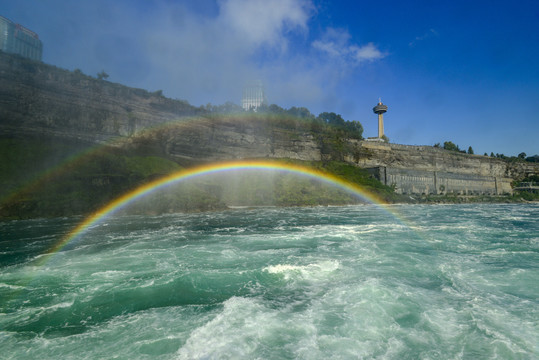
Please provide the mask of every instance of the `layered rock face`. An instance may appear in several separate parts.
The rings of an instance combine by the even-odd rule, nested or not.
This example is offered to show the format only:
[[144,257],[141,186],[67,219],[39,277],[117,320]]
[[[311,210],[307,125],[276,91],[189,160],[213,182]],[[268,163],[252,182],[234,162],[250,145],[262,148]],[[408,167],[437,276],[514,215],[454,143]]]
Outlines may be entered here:
[[470,155],[427,146],[413,146],[367,142],[362,142],[361,157],[358,162],[359,166],[371,169],[374,176],[387,185],[394,186],[399,193],[420,194],[443,194],[447,193],[470,194],[488,194],[492,195],[512,193],[511,183],[513,179],[511,176],[525,176],[522,172],[514,169],[507,163],[502,160],[478,155]]
[[183,116],[197,115],[202,111],[183,101],[167,99],[158,92],[153,93],[112,83],[87,76],[78,71],[72,72],[12,55],[0,52],[0,130],[5,133],[34,132],[66,137],[74,137],[93,142],[106,141],[113,137],[134,135],[140,129],[171,121]]
[[288,158],[302,160],[317,161],[321,160],[320,145],[312,133],[305,129],[300,129],[292,131],[273,126],[261,117],[227,116],[225,117],[211,117],[185,118],[170,123],[164,127],[143,131],[127,140],[125,146],[140,148],[150,144],[157,145],[161,154],[177,159],[179,163],[186,162],[202,162],[251,158]]
[[372,174],[385,184],[394,186],[401,193],[430,193],[499,194],[511,192],[510,182],[530,174],[539,174],[539,165],[527,163],[509,164],[501,160],[483,156],[463,154],[426,146],[408,146],[330,137],[316,131],[306,122],[286,123],[259,116],[214,116],[183,101],[167,99],[158,92],[153,93],[89,77],[77,71],[72,72],[0,52],[0,135],[9,136],[35,133],[96,143],[110,142],[114,138],[122,146],[149,150],[177,160],[181,163],[214,161],[247,158],[286,158],[316,161],[334,160],[345,161],[371,170]]

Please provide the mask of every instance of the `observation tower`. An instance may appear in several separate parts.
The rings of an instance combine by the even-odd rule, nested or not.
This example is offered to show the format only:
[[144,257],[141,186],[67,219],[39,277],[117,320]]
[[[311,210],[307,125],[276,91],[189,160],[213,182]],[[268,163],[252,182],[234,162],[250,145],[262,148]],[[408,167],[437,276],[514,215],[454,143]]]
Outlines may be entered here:
[[388,107],[388,106],[383,104],[379,98],[379,101],[377,105],[373,108],[373,112],[378,115],[378,138],[381,139],[384,135],[383,114],[387,111]]

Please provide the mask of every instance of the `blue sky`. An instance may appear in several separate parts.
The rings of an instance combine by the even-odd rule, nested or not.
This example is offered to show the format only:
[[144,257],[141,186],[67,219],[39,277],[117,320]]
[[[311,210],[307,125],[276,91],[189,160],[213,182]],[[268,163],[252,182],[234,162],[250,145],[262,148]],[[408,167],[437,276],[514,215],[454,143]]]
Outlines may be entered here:
[[269,101],[283,107],[304,106],[316,115],[324,111],[340,113],[345,120],[359,120],[364,126],[364,136],[377,136],[377,118],[372,109],[379,97],[390,107],[384,118],[386,135],[395,143],[425,145],[451,140],[462,149],[472,146],[477,155],[490,152],[514,155],[524,152],[529,156],[539,152],[539,0],[506,1],[489,0],[413,1],[237,0],[22,0],[12,1],[0,0],[0,14],[37,32],[44,44],[43,62],[70,70],[79,69],[92,77],[104,69],[110,76],[109,81],[151,90],[162,90],[167,97],[186,100],[194,105],[219,104],[230,101],[240,104],[243,83],[260,78],[265,84]]

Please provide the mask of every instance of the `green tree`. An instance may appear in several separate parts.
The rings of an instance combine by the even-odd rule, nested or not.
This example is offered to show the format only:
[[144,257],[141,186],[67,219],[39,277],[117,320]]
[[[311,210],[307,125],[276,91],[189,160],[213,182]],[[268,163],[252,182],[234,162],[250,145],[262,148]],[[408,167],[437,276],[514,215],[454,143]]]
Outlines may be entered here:
[[458,146],[452,142],[450,141],[445,141],[443,147],[446,150],[455,151],[459,152],[460,150]]
[[301,118],[305,118],[314,119],[314,116],[307,108],[303,107],[291,107],[290,109],[286,110],[287,113],[293,116]]
[[520,152],[522,153],[518,154],[518,158],[521,159],[525,159],[527,155],[525,152]]
[[352,138],[359,139],[359,140],[364,139],[362,135],[364,130],[362,125],[359,121],[353,120],[354,121],[349,121],[345,122],[345,125],[347,130]]
[[474,152],[471,146],[469,146],[467,153],[470,154],[474,154]]
[[213,105],[209,104],[211,106],[211,110],[213,113],[224,114],[234,114],[243,112],[243,108],[240,106],[232,102],[228,101],[224,103],[224,104],[212,106]]
[[267,111],[274,114],[282,114],[286,112],[287,111],[283,108],[275,104],[270,104],[267,110]]
[[319,114],[318,118],[322,120],[326,124],[344,128],[345,126],[345,121],[342,117],[342,116],[333,112],[327,113],[329,112],[324,112],[320,114]]

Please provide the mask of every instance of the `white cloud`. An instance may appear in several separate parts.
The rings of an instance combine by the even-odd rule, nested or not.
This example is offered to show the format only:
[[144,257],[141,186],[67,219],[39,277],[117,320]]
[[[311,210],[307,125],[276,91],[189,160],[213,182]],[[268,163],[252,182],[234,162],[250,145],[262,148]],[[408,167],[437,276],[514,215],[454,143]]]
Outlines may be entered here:
[[322,52],[346,65],[356,65],[366,61],[373,61],[387,56],[379,50],[373,43],[369,43],[363,46],[351,43],[350,40],[351,36],[346,30],[329,28],[324,35],[321,40],[317,40],[312,43],[312,47]]
[[[210,103],[220,104],[226,101],[240,102],[243,83],[257,77],[263,80],[268,91],[269,101],[284,106],[305,106],[313,109],[333,101],[341,82],[358,63],[375,60],[384,56],[374,44],[354,44],[348,32],[337,29],[327,29],[319,39],[310,28],[316,9],[311,0],[203,0],[212,5],[210,10],[202,11],[189,0],[157,1],[143,8],[135,6],[128,0],[119,0],[112,5],[106,0],[93,0],[89,2],[70,2],[70,21],[73,25],[66,37],[65,20],[59,15],[47,25],[59,28],[48,43],[61,44],[48,52],[62,54],[62,67],[79,68],[90,75],[105,70],[110,76],[109,80],[154,91],[160,89],[169,97],[184,99],[195,105]],[[61,14],[67,5],[60,2],[53,14]]]
[[340,29],[328,28],[322,38],[313,42],[312,46],[316,49],[326,53],[331,56],[336,57],[340,57],[345,56],[348,51],[348,45],[350,37],[349,32]]
[[309,17],[312,6],[310,2],[302,0],[275,0],[271,1],[263,0],[229,0],[221,2],[219,19],[225,26],[229,27],[236,32],[239,40],[247,44],[256,46],[265,45],[273,46],[281,42],[286,41],[286,32],[298,29],[306,30]]
[[[153,14],[154,21],[145,35],[144,39],[154,70],[150,80],[155,88],[164,89],[166,95],[176,96],[197,104],[209,102],[220,103],[227,101],[239,102],[243,83],[248,79],[266,77],[272,81],[278,81],[275,74],[271,74],[271,69],[289,67],[290,56],[287,51],[287,44],[291,36],[298,33],[306,34],[308,30],[308,21],[312,15],[313,7],[311,1],[301,0],[276,0],[272,1],[252,0],[224,0],[218,2],[217,12],[212,16],[203,16],[180,6],[166,6],[157,14]],[[174,94],[170,94],[169,89],[173,89]]]
[[348,48],[352,56],[358,63],[364,61],[371,61],[385,57],[385,55],[381,51],[377,49],[373,43],[369,43],[363,47],[351,46]]

